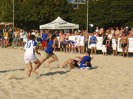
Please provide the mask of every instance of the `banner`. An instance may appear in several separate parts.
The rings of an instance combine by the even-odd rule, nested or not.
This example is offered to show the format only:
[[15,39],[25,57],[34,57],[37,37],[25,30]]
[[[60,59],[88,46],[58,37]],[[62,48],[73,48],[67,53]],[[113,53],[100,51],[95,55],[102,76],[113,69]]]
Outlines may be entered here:
[[[102,50],[102,45],[103,37],[96,37],[97,39],[96,49],[98,50]],[[133,53],[133,38],[128,38],[129,40],[129,45],[128,52]],[[120,38],[118,38],[118,42],[117,49],[118,52],[122,52],[121,43],[120,42]],[[75,36],[69,36],[69,40],[71,40],[75,41]],[[92,48],[91,47],[88,41],[88,48]],[[89,38],[90,40],[91,35]]]

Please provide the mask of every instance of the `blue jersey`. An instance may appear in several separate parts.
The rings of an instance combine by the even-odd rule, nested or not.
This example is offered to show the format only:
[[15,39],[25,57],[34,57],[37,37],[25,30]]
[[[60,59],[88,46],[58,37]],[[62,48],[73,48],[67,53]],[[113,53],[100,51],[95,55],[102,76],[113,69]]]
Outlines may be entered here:
[[91,44],[96,44],[97,38],[94,36],[93,36],[90,38]]
[[45,41],[47,40],[48,34],[42,34],[42,40]]
[[76,43],[72,40],[70,40],[70,44],[74,45]]
[[49,54],[52,54],[54,49],[52,46],[53,45],[53,41],[51,40],[50,40],[46,49],[45,52]]
[[91,61],[91,57],[89,56],[84,56],[80,63],[83,64],[87,63],[85,62],[90,62]]

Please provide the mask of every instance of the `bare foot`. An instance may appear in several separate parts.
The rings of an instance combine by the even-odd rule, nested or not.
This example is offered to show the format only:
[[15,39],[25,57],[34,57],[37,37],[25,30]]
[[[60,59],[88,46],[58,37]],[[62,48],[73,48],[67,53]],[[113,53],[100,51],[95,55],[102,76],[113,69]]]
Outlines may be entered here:
[[61,68],[62,68],[64,67],[60,64],[57,65]]
[[47,64],[45,65],[50,66],[50,63],[48,62],[45,63]]
[[39,75],[38,72],[35,71],[35,70],[31,71],[37,75]]

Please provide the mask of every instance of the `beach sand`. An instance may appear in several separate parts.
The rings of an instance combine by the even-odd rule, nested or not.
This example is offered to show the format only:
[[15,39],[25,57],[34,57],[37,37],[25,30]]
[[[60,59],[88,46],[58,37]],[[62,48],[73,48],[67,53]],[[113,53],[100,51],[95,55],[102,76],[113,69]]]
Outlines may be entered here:
[[[63,63],[66,59],[72,58],[76,56],[78,56],[78,54],[67,53],[55,52],[59,59],[59,61],[57,62],[52,63],[50,67],[45,64],[47,63],[43,63],[39,69],[37,71],[39,72],[40,76],[36,76],[33,73],[29,79],[26,74],[27,69],[23,59],[24,51],[19,48],[15,49],[8,48],[4,49],[0,48],[0,99],[133,99],[133,57],[129,58],[125,58],[118,56],[108,56],[96,55],[92,56],[94,57],[92,61],[93,67],[93,69],[89,70],[84,70],[74,69],[70,71],[69,67],[63,68],[59,68],[59,64]],[[41,51],[41,56],[36,55],[40,60],[43,56],[43,51]],[[80,57],[83,54],[79,54]]]

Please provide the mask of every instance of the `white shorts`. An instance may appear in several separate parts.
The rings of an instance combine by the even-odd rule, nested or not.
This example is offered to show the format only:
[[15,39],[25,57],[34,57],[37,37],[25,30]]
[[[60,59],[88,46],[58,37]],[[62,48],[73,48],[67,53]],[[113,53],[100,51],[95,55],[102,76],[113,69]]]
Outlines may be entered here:
[[102,52],[107,52],[107,48],[106,45],[102,45]]
[[112,44],[112,49],[115,50],[117,49],[117,45],[116,44]]
[[24,55],[24,60],[26,64],[30,62],[35,62],[37,59],[35,55],[27,54]]
[[7,37],[5,37],[3,38],[7,40]]
[[23,42],[27,42],[28,40],[27,39],[23,39]]
[[84,46],[84,44],[85,43],[81,42],[80,41],[79,46]]
[[93,47],[96,47],[96,44],[92,44],[89,46]]

